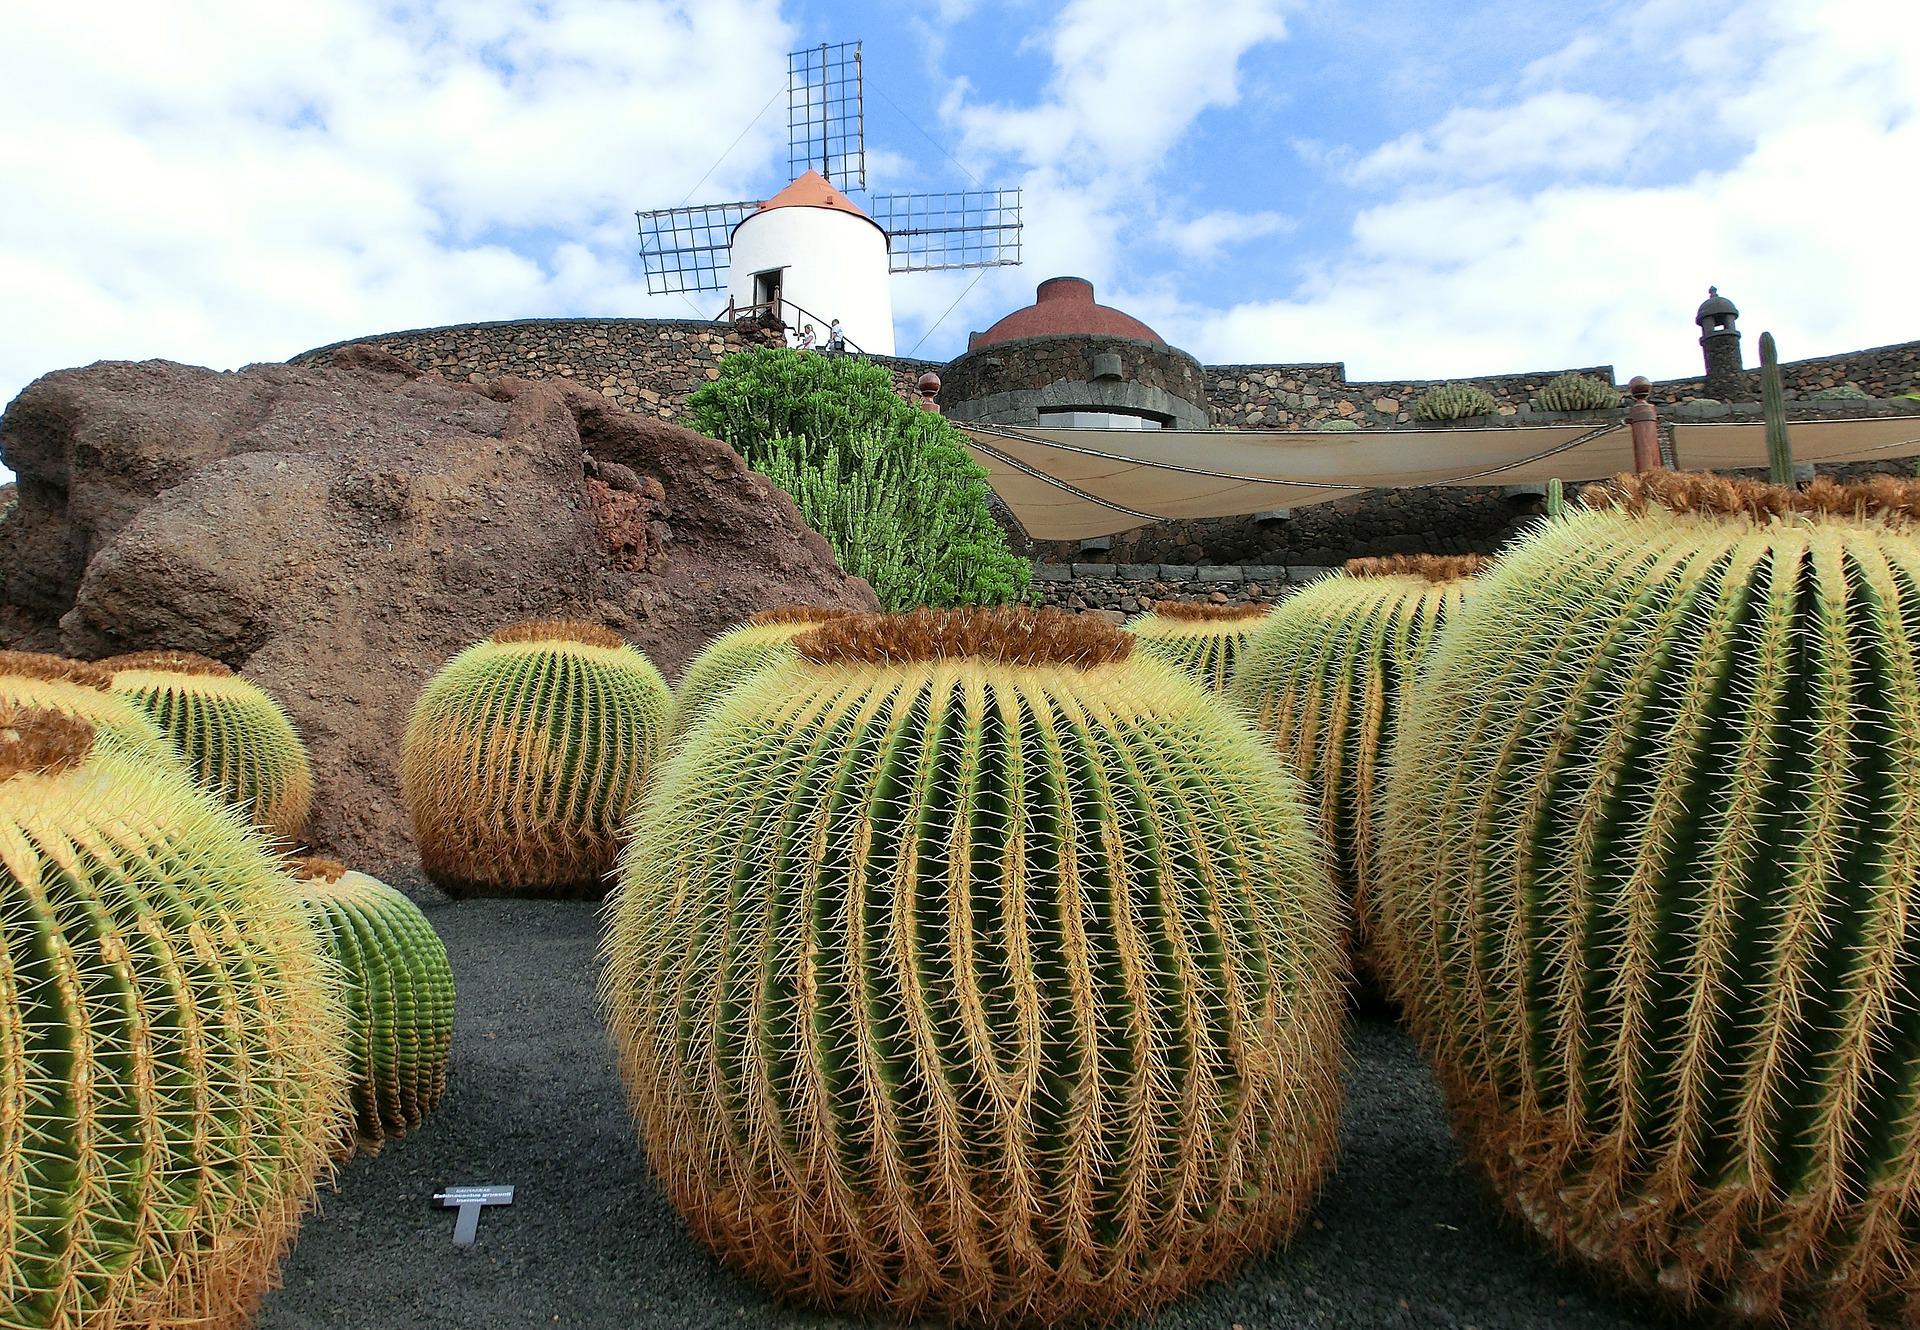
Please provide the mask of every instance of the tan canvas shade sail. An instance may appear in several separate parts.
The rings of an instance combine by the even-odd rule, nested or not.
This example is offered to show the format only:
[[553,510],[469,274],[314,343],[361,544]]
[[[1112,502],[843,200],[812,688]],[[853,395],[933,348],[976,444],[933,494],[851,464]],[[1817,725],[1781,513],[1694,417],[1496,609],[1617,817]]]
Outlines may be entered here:
[[[1830,463],[1885,460],[1920,454],[1920,415],[1795,421],[1789,424],[1788,437],[1796,463]],[[1756,422],[1677,423],[1673,428],[1674,457],[1681,467],[1691,470],[1726,470],[1767,466],[1764,425]]]
[[1109,535],[1154,521],[1235,516],[1286,508],[1297,508],[1386,487],[1437,485],[1497,485],[1600,478],[1631,468],[1631,443],[1623,422],[1601,424],[1354,432],[1070,430],[964,425],[972,454],[987,469],[994,489],[1034,539],[1069,540]]

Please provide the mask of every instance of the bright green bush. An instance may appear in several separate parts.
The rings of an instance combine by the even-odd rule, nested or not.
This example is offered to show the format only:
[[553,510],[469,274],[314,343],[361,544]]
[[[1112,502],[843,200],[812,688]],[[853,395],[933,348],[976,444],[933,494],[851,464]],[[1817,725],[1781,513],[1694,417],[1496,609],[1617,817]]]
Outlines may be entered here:
[[829,541],[846,570],[865,578],[888,610],[1012,602],[1024,597],[1031,565],[1008,550],[1004,533],[991,516],[986,473],[967,453],[953,424],[900,398],[886,369],[863,359],[755,347],[725,359],[718,379],[700,387],[689,400],[695,427],[734,446],[751,467],[791,493],[804,519]]

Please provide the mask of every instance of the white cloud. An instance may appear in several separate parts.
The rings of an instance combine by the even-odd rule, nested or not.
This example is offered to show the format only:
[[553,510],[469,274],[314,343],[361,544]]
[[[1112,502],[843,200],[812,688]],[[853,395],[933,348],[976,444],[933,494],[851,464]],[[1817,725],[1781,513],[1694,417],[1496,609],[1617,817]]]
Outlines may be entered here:
[[[634,254],[633,208],[677,204],[737,134],[764,94],[714,98],[714,88],[779,88],[790,34],[773,0],[563,0],[535,7],[506,0],[312,0],[297,7],[214,0],[184,6],[122,2],[15,7],[0,54],[0,173],[9,195],[0,231],[0,403],[42,371],[95,359],[159,356],[223,366],[276,357],[352,334],[475,319],[574,313],[687,315],[681,300],[645,295]],[[770,113],[702,187],[702,198],[735,199],[779,148],[780,116]]]
[[1433,128],[1404,135],[1368,153],[1351,168],[1350,179],[1360,184],[1397,183],[1412,178],[1435,176],[1450,180],[1481,180],[1539,170],[1564,175],[1595,175],[1618,171],[1641,144],[1652,126],[1642,109],[1586,93],[1551,90],[1499,108],[1462,107],[1452,110]]
[[1219,258],[1226,249],[1293,231],[1296,225],[1293,219],[1277,211],[1251,211],[1215,210],[1184,219],[1162,219],[1157,229],[1161,239],[1190,262],[1210,262]]

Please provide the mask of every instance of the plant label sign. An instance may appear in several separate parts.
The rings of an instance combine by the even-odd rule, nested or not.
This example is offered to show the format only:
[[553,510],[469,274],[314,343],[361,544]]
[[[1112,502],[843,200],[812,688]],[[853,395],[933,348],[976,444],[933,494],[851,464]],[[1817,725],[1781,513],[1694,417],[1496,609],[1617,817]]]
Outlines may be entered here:
[[511,1205],[514,1198],[514,1187],[510,1185],[474,1185],[450,1187],[434,1195],[434,1200],[443,1206],[457,1209],[456,1221],[453,1234],[453,1244],[457,1247],[466,1247],[474,1245],[481,1210],[486,1206]]

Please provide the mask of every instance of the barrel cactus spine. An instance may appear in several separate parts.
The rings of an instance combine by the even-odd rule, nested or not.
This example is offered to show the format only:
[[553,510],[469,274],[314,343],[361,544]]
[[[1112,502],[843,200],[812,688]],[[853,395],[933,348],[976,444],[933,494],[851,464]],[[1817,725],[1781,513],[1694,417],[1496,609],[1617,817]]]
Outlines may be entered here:
[[353,1079],[351,1139],[364,1153],[377,1153],[385,1142],[419,1127],[445,1093],[453,1030],[455,990],[446,948],[419,907],[393,887],[327,858],[307,858],[293,861],[301,901],[341,970],[347,1019],[347,1067]]
[[1256,632],[1271,607],[1265,604],[1225,604],[1163,600],[1125,623],[1141,651],[1178,667],[1213,693],[1224,692],[1237,666],[1249,638]]
[[1404,690],[1447,619],[1456,614],[1488,561],[1478,556],[1415,555],[1350,560],[1339,574],[1313,582],[1276,607],[1247,645],[1228,696],[1273,745],[1282,762],[1307,785],[1338,885],[1353,899],[1356,956],[1369,963],[1373,925],[1371,901],[1377,838],[1376,811],[1392,752]]
[[601,624],[567,620],[534,620],[504,628],[457,655],[430,680],[413,710],[402,741],[401,786],[424,869],[450,895],[478,892],[595,897],[605,892],[625,820],[644,789],[664,744],[673,697],[651,661]]
[[847,618],[797,638],[797,659],[760,674],[730,695],[670,760],[635,820],[612,910],[603,998],[650,1159],[670,1197],[709,1246],[776,1289],[813,1303],[904,1318],[924,1313],[967,1323],[1114,1320],[1175,1297],[1291,1231],[1328,1163],[1338,1109],[1343,977],[1340,912],[1290,776],[1228,710],[1173,669],[1131,657],[1132,639],[1106,623],[1049,610],[974,610]]
[[112,692],[112,674],[98,665],[45,653],[0,651],[0,703],[49,709],[89,722],[101,742],[124,745],[130,752],[163,765],[185,770],[184,761],[170,740],[143,710]]
[[1386,963],[1419,1041],[1433,1062],[1470,1155],[1509,1207],[1561,1252],[1641,1287],[1757,1321],[1826,1326],[1907,1326],[1920,1322],[1920,909],[1920,484],[1883,477],[1852,488],[1817,479],[1806,491],[1653,471],[1587,490],[1580,508],[1512,547],[1443,637],[1416,685],[1387,793],[1380,904]]
[[220,662],[188,652],[151,651],[115,656],[96,663],[111,672],[113,691],[143,709],[169,737],[201,784],[235,804],[259,828],[286,845],[298,844],[304,836],[313,800],[314,776],[307,750],[286,713],[269,693]]
[[740,626],[715,638],[689,663],[676,690],[670,733],[676,742],[683,736],[732,689],[762,668],[793,658],[792,639],[819,624],[849,615],[850,611],[814,606],[779,607],[758,612]]
[[248,1323],[313,1195],[344,1117],[343,1022],[324,951],[287,891],[281,866],[235,812],[198,789],[181,768],[135,755],[75,715],[0,701],[0,1017],[0,1304],[7,1326],[42,1329],[240,1327]]

